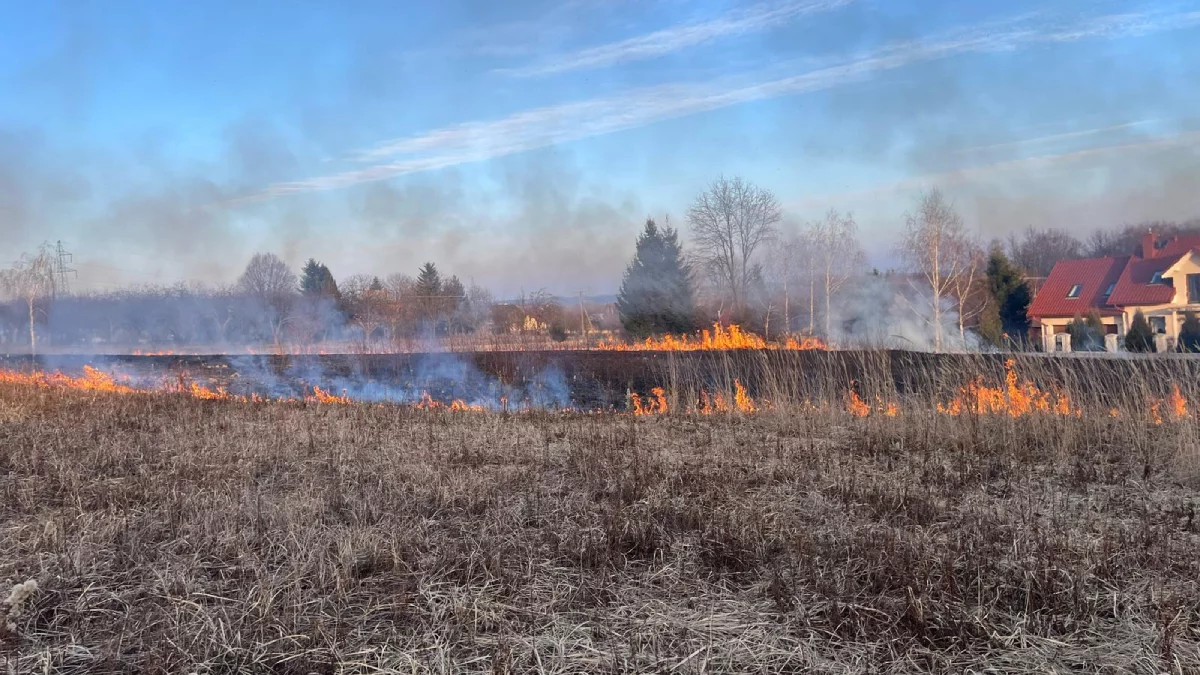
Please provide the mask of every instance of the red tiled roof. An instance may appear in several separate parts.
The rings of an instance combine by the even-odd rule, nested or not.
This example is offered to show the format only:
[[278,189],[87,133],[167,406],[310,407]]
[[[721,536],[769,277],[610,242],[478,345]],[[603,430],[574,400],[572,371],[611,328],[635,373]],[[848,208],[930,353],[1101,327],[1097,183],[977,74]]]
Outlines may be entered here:
[[[1120,310],[1103,296],[1109,285],[1117,283],[1130,259],[1127,255],[1113,258],[1102,258],[1060,261],[1056,264],[1037,293],[1028,310],[1028,315],[1034,318],[1086,316],[1093,308],[1106,315],[1119,314]],[[1081,290],[1077,298],[1067,298],[1068,294],[1075,284],[1081,285]]]
[[1195,249],[1200,249],[1200,235],[1185,235],[1174,237],[1168,240],[1161,242],[1162,247],[1157,249],[1152,257],[1157,258],[1169,257],[1173,256],[1177,258],[1183,254]]
[[[1158,241],[1157,248],[1152,233],[1143,241],[1143,249],[1150,257],[1131,256],[1061,261],[1056,264],[1036,295],[1028,310],[1030,318],[1069,317],[1086,314],[1094,308],[1104,315],[1118,314],[1124,306],[1168,304],[1174,299],[1175,289],[1166,283],[1150,283],[1155,274],[1164,272],[1193,251],[1200,252],[1200,235],[1180,236]],[[1067,298],[1069,291],[1077,283],[1082,287],[1078,298]],[[1115,287],[1110,297],[1104,298],[1103,293],[1111,283]]]
[[1163,256],[1161,252],[1158,256],[1146,259],[1140,258],[1133,258],[1124,270],[1109,302],[1122,306],[1167,304],[1174,298],[1175,289],[1166,283],[1151,283],[1154,274],[1164,272],[1178,261],[1185,254],[1181,252]]

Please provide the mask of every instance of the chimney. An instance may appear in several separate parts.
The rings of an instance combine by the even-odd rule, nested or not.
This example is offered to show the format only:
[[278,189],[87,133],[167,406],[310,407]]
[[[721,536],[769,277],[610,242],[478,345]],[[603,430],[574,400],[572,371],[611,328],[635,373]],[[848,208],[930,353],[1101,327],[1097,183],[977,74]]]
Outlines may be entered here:
[[1149,231],[1143,235],[1141,245],[1142,257],[1147,259],[1155,257],[1157,253],[1157,249],[1156,245],[1157,239],[1153,231]]

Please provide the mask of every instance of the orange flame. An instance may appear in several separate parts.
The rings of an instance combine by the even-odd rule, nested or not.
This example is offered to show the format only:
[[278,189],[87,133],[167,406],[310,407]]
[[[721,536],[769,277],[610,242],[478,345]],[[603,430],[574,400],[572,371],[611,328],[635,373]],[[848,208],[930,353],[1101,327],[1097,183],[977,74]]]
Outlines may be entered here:
[[[187,373],[179,373],[173,381],[165,381],[157,387],[147,388],[138,388],[125,383],[119,383],[110,375],[85,364],[82,376],[75,377],[58,372],[48,373],[40,371],[22,372],[0,369],[0,383],[26,385],[48,388],[128,394],[171,393],[183,394],[199,400],[246,403],[279,402],[297,402],[295,398],[278,398],[268,399],[254,393],[249,396],[231,394],[222,387],[210,388],[189,379]],[[458,398],[447,405],[436,401],[425,391],[419,401],[412,406],[419,409],[445,409],[455,411],[485,411],[482,405],[471,405]],[[340,396],[318,386],[313,386],[311,394],[303,397],[304,402],[323,404],[348,404],[354,401],[344,391]]]
[[965,412],[980,414],[1004,414],[1016,418],[1035,413],[1047,413],[1062,416],[1082,414],[1072,405],[1068,396],[1062,392],[1053,393],[1044,391],[1028,380],[1020,380],[1015,370],[1015,363],[1012,358],[1005,362],[1005,383],[1003,387],[988,387],[979,377],[964,386],[956,397],[946,404],[939,403],[937,407],[940,412],[951,415],[959,415]]
[[630,393],[630,406],[635,416],[656,415],[665,414],[668,410],[668,403],[666,398],[664,389],[661,387],[656,387],[651,390],[653,398],[643,402],[642,398],[636,393]]
[[[1178,383],[1173,383],[1171,393],[1164,399],[1150,398],[1149,403],[1149,417],[1154,424],[1161,425],[1168,418],[1173,421],[1179,421],[1189,417],[1188,402],[1181,392]],[[1163,413],[1164,408],[1166,412],[1166,418]]]
[[319,403],[348,404],[352,402],[350,398],[344,394],[340,396],[329,393],[318,386],[313,386],[313,395],[305,400],[311,400]]
[[845,408],[848,413],[855,417],[866,417],[874,412],[890,417],[896,417],[899,412],[897,404],[893,402],[886,402],[881,398],[876,396],[874,408],[860,397],[855,390],[851,387],[847,400]]
[[759,350],[772,349],[795,350],[811,350],[826,349],[826,345],[815,337],[805,337],[801,339],[790,338],[782,345],[769,343],[760,336],[744,330],[737,324],[732,324],[726,328],[714,322],[712,330],[703,330],[698,337],[685,335],[679,336],[668,335],[658,338],[647,338],[643,341],[629,344],[616,342],[605,342],[598,345],[597,349],[611,351],[698,351],[752,349]]
[[32,385],[44,388],[66,388],[90,391],[98,391],[120,393],[130,393],[138,391],[127,385],[117,383],[112,376],[86,365],[83,367],[84,375],[77,377],[73,377],[60,373],[46,373],[39,371],[25,373],[13,371],[0,370],[0,382],[16,384]]
[[428,392],[423,391],[417,403],[413,404],[413,407],[420,410],[440,410],[461,411],[482,412],[486,409],[481,405],[474,405],[468,404],[461,399],[455,399],[448,404],[445,404],[432,398]]
[[739,412],[748,413],[755,412],[756,408],[753,399],[747,393],[745,389],[739,381],[735,379],[734,383],[735,389],[734,399],[736,408]]
[[870,414],[871,410],[870,406],[864,402],[858,394],[851,388],[846,406],[846,411],[853,416],[858,417],[865,417]]

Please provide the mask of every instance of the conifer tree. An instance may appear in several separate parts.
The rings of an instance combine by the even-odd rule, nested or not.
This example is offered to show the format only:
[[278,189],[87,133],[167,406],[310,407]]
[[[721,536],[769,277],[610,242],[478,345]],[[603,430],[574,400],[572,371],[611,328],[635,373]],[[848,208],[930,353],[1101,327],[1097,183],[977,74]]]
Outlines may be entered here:
[[1125,346],[1128,351],[1144,353],[1154,351],[1153,331],[1144,315],[1139,309],[1135,314],[1125,338]]
[[634,257],[626,270],[618,296],[617,305],[623,326],[630,336],[640,339],[651,335],[687,333],[695,329],[695,306],[690,265],[685,261],[677,232],[668,226],[659,228],[653,219],[647,219],[643,233],[638,238]]
[[1028,334],[1029,326],[1027,311],[1032,298],[1029,288],[1020,269],[1013,265],[999,246],[994,246],[989,255],[986,272],[989,288],[997,307],[1003,332],[1007,333],[1011,339],[1022,340]]
[[994,300],[988,298],[979,316],[977,330],[980,337],[988,344],[998,347],[1004,346],[1003,328],[997,304]]

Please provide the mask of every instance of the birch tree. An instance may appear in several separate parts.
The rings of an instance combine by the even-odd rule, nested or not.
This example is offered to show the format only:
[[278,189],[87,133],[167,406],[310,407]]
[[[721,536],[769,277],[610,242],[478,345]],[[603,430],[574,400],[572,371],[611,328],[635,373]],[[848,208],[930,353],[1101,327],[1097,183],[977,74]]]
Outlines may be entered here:
[[809,241],[806,227],[793,227],[784,231],[767,253],[766,258],[766,272],[780,294],[780,304],[785,333],[790,333],[794,330],[793,319],[793,296],[800,291],[806,282],[805,275],[809,272],[808,257]]
[[907,214],[902,240],[898,253],[908,268],[921,283],[915,290],[923,297],[926,307],[917,307],[918,312],[931,327],[935,351],[942,351],[944,342],[943,329],[944,317],[943,299],[952,296],[957,279],[964,274],[971,260],[963,253],[971,249],[969,236],[965,230],[962,219],[939,189],[935,188],[920,195],[915,213]]
[[34,255],[25,254],[10,269],[0,273],[0,284],[6,292],[22,302],[27,311],[30,347],[31,354],[37,354],[37,315],[40,311],[44,316],[46,309],[44,304],[51,300],[55,293],[55,258],[47,244],[43,244]]
[[729,179],[722,177],[712,183],[695,201],[688,211],[688,218],[698,259],[731,300],[733,312],[738,315],[744,309],[748,290],[755,270],[754,257],[760,246],[776,235],[776,225],[781,217],[781,209],[777,199],[771,191],[755,186],[739,177]]
[[[866,259],[857,235],[857,226],[852,214],[841,215],[835,210],[830,210],[823,220],[810,223],[809,238],[812,249],[813,266],[810,284],[810,295],[814,296],[818,283],[822,301],[824,335],[828,339],[832,332],[832,300],[850,279],[859,273]],[[815,297],[811,297],[810,301],[815,302]]]
[[964,235],[963,239],[956,244],[962,248],[957,254],[962,260],[959,273],[950,280],[950,291],[955,300],[960,338],[965,341],[966,337],[965,327],[968,320],[979,314],[983,309],[984,303],[971,304],[971,297],[982,276],[986,263],[985,254],[976,240],[968,235]]

